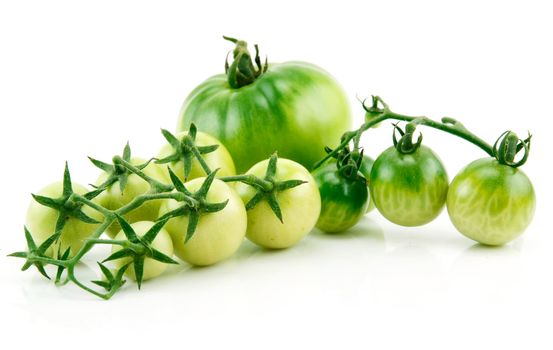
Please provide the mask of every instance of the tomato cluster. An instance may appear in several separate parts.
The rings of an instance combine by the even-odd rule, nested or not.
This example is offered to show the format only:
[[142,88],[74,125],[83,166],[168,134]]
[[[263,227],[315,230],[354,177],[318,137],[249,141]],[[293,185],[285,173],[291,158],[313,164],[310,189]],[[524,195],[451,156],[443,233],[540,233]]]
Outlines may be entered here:
[[[330,75],[314,65],[299,62],[263,65],[256,49],[255,59],[250,56],[245,42],[226,37],[236,45],[231,66],[226,64],[226,74],[210,78],[191,93],[182,107],[176,135],[162,129],[166,141],[155,158],[148,160],[132,157],[129,145],[109,163],[89,158],[102,172],[91,189],[73,182],[66,164],[63,180],[49,185],[34,195],[28,209],[25,230],[27,250],[10,254],[26,260],[23,269],[35,266],[45,277],[50,278],[45,266],[57,267],[55,280],[61,284],[70,283],[107,300],[122,287],[124,275],[136,281],[140,289],[142,281],[159,276],[171,264],[178,264],[173,255],[190,265],[205,266],[215,264],[232,256],[246,238],[265,249],[283,249],[297,244],[315,227],[329,233],[343,232],[356,225],[363,216],[375,207],[388,220],[401,226],[421,226],[434,220],[446,206],[453,225],[465,236],[486,245],[504,245],[519,236],[531,222],[535,207],[535,194],[530,179],[518,168],[527,160],[531,137],[521,141],[513,132],[505,132],[492,147],[450,117],[439,122],[423,117],[409,117],[392,112],[380,97],[373,97],[372,107],[365,106],[365,123],[356,130],[347,132],[350,122],[349,108],[342,90]],[[451,182],[439,157],[422,143],[422,135],[414,142],[417,125],[429,126],[460,137],[478,146],[490,156],[469,164]],[[395,123],[393,137],[394,146],[387,149],[374,160],[365,154],[359,144],[362,133],[381,124],[386,118],[408,122],[403,130]],[[92,282],[106,291],[101,292],[81,282],[76,275],[75,266],[97,244],[111,245],[111,254],[98,264],[103,278]],[[519,151],[524,151],[523,158],[516,160]]]

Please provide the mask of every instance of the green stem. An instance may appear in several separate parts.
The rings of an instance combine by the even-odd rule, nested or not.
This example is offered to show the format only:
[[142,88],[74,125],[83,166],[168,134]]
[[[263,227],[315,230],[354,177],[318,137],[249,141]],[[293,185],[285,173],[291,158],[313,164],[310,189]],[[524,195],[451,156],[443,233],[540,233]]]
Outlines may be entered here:
[[121,165],[133,173],[137,175],[149,183],[152,188],[156,190],[156,192],[166,192],[170,191],[174,188],[170,185],[165,184],[158,181],[145,174],[142,170],[137,167],[126,161],[120,156],[115,156],[113,159],[114,163]]
[[438,122],[423,116],[409,116],[391,112],[385,103],[384,108],[380,116],[371,119],[363,124],[356,130],[344,134],[341,144],[319,161],[313,166],[314,169],[319,167],[326,161],[336,155],[350,143],[352,139],[359,139],[361,134],[380,122],[390,119],[416,123],[416,124],[431,127],[446,132],[464,139],[480,148],[489,155],[493,157],[494,156],[493,147],[480,138],[463,127],[454,124]]

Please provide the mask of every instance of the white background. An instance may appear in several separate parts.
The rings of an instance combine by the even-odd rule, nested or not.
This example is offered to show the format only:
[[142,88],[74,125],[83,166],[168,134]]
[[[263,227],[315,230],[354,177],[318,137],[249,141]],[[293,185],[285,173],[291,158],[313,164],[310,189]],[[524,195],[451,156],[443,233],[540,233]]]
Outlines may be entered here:
[[[553,79],[551,39],[553,24],[546,1],[413,1],[305,3],[297,1],[253,2],[150,2],[2,1],[0,7],[0,97],[2,177],[0,256],[0,349],[19,341],[21,349],[35,345],[46,349],[160,345],[186,349],[219,348],[408,348],[439,349],[484,348],[551,349],[553,302],[553,240],[547,215],[551,215],[550,132]],[[159,127],[173,129],[181,103],[189,91],[207,77],[222,72],[225,55],[233,46],[220,38],[223,33],[257,43],[272,62],[302,60],[317,64],[334,74],[350,97],[356,122],[364,116],[354,96],[381,95],[396,112],[438,118],[446,115],[459,120],[491,143],[505,129],[534,133],[531,157],[524,170],[534,182],[538,203],[535,219],[523,237],[507,246],[493,249],[481,247],[457,233],[444,212],[437,221],[419,228],[403,228],[387,222],[374,211],[349,233],[332,237],[315,231],[295,248],[267,253],[246,242],[235,257],[216,266],[201,269],[182,266],[160,278],[144,284],[140,293],[131,284],[107,303],[72,287],[58,288],[40,278],[36,271],[18,272],[22,261],[3,257],[24,247],[23,226],[30,193],[61,177],[64,161],[68,159],[75,182],[92,183],[98,174],[85,157],[89,155],[108,161],[129,140],[136,156],[151,157],[163,143]],[[427,128],[424,141],[440,154],[452,178],[463,165],[485,154],[472,145]],[[368,132],[363,142],[372,157],[391,144],[390,125]]]

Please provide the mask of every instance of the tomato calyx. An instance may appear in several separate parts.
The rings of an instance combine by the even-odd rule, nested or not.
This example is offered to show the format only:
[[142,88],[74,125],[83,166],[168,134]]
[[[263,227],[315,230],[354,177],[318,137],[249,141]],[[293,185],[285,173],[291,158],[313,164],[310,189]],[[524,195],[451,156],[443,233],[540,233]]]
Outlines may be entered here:
[[[527,161],[529,154],[532,135],[528,132],[528,137],[524,140],[519,138],[516,133],[508,130],[501,134],[494,144],[493,149],[494,156],[500,164],[506,165],[511,167],[516,168],[522,165]],[[522,157],[517,162],[516,157],[520,151],[524,152]]]
[[[401,129],[397,123],[393,123],[393,142],[396,150],[402,154],[412,154],[421,146],[423,137],[420,132],[416,142],[413,142],[413,138],[416,128],[415,123],[411,122],[406,124],[405,131]],[[400,139],[398,140],[396,135],[396,131],[400,134]]]
[[199,146],[196,145],[196,140],[197,130],[196,125],[192,123],[187,134],[179,140],[178,138],[166,129],[161,130],[164,137],[173,149],[173,153],[168,156],[161,159],[157,159],[154,163],[161,164],[165,164],[174,162],[183,161],[184,169],[184,174],[183,178],[187,181],[190,175],[192,168],[192,163],[195,157],[200,164],[206,175],[210,174],[211,170],[205,161],[202,156],[203,155],[213,152],[218,149],[219,145]]
[[104,277],[104,280],[96,280],[90,281],[93,283],[105,289],[109,293],[114,293],[122,287],[127,281],[123,279],[123,275],[130,265],[130,263],[124,265],[114,273],[101,262],[97,262]]
[[250,53],[247,47],[247,42],[245,41],[225,36],[223,36],[224,39],[230,41],[236,45],[233,51],[233,61],[229,66],[228,59],[229,52],[225,61],[225,71],[229,85],[233,88],[237,89],[252,83],[268,70],[268,61],[266,56],[265,63],[262,65],[259,53],[259,49],[257,44],[254,45],[255,51],[255,67]]
[[[107,179],[101,184],[97,186],[93,185],[97,190],[102,191],[116,183],[119,183],[120,192],[124,192],[124,190],[128,181],[128,176],[134,173],[125,165],[131,163],[131,151],[128,141],[121,156],[114,156],[112,159],[112,165],[93,158],[89,156],[88,158],[95,166],[108,174]],[[147,167],[151,161],[151,159],[145,163],[136,166],[136,169],[141,170]]]
[[356,146],[352,152],[347,146],[335,153],[334,154],[334,150],[329,147],[325,147],[325,151],[328,154],[332,154],[332,158],[336,159],[336,166],[338,170],[338,174],[343,177],[349,180],[354,181],[361,181],[366,184],[367,179],[359,173],[359,169],[361,169],[363,159],[364,151],[363,149]]
[[[60,234],[68,219],[72,217],[89,224],[99,224],[100,222],[87,215],[81,210],[83,204],[75,201],[73,198],[74,194],[69,169],[66,161],[64,173],[62,194],[59,198],[54,198],[33,194],[32,195],[35,201],[42,205],[53,209],[59,212],[55,228],[55,232]],[[86,193],[83,197],[87,199],[92,199],[102,192],[100,189]]]
[[[152,247],[152,243],[166,223],[170,218],[166,218],[158,221],[141,237],[138,236],[130,224],[122,217],[116,214],[117,219],[127,240],[126,241],[110,240],[102,240],[102,243],[110,243],[119,245],[123,248],[115,252],[102,261],[102,263],[123,258],[131,258],[136,278],[138,289],[140,289],[143,280],[145,259],[149,258],[167,264],[179,264],[175,260],[156,249]],[[124,269],[123,272],[119,271],[117,275],[124,273]],[[117,280],[113,276],[113,283]],[[104,275],[109,278],[104,270]],[[96,280],[95,284],[100,285]]]
[[193,193],[189,191],[175,173],[168,167],[170,177],[176,192],[181,195],[174,198],[176,200],[185,204],[165,214],[158,219],[157,221],[168,220],[174,217],[183,216],[188,216],[188,225],[184,243],[189,241],[193,237],[201,216],[204,214],[217,212],[223,210],[227,205],[229,200],[218,203],[209,203],[206,198],[218,170],[213,171],[206,177],[199,190]]

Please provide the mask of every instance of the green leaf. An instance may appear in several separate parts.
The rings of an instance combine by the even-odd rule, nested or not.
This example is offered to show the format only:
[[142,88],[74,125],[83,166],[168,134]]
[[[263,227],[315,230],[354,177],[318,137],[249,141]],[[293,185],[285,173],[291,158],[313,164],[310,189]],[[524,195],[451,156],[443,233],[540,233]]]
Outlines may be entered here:
[[124,174],[120,174],[118,177],[120,192],[123,193],[126,187],[128,180],[128,173],[122,173]]
[[89,160],[98,168],[108,173],[110,173],[114,171],[114,166],[93,158],[92,157],[88,157]]
[[152,248],[151,253],[151,258],[157,261],[168,264],[178,264],[178,262],[174,260],[170,257],[164,254],[157,250]]
[[247,211],[248,210],[253,209],[265,196],[264,192],[258,191],[248,202],[245,207]]
[[110,283],[111,282],[114,280],[114,277],[111,271],[105,265],[100,262],[97,262],[103,274],[107,279]]
[[138,243],[140,241],[139,240],[134,230],[130,224],[122,217],[116,213],[116,217],[125,235],[130,242],[134,243]]
[[283,220],[281,210],[277,200],[276,194],[273,192],[267,195],[267,201],[270,207],[279,220],[283,223]]
[[219,147],[219,145],[212,145],[208,146],[198,146],[197,148],[201,155],[202,154],[207,154],[212,152],[218,149]]
[[64,212],[60,212],[57,219],[55,228],[55,232],[57,233],[61,233],[68,219]]
[[91,200],[98,196],[100,194],[106,189],[105,188],[101,188],[88,192],[82,196],[89,200]]
[[175,217],[186,215],[190,212],[188,205],[183,205],[183,206],[168,212],[161,216],[157,221],[160,221],[169,219]]
[[62,192],[64,197],[67,196],[71,195],[73,192],[70,173],[69,171],[68,164],[66,161],[63,179],[63,192]]
[[267,180],[273,180],[276,174],[277,168],[277,158],[278,160],[277,152],[276,152],[271,155],[271,156],[269,160],[265,176],[266,181]]
[[298,186],[303,184],[307,183],[307,181],[299,180],[286,180],[288,181],[283,181],[276,184],[276,190],[279,191],[284,191]]
[[140,290],[143,279],[144,271],[144,257],[136,257],[134,260],[133,264],[135,275],[136,281],[138,285],[138,290],[139,288]]
[[157,236],[161,229],[162,229],[169,219],[170,218],[165,218],[167,219],[160,220],[155,223],[147,232],[142,238],[141,237],[142,242],[147,242],[145,243],[151,244]]
[[185,243],[186,243],[191,239],[194,234],[199,221],[200,214],[198,212],[192,211],[191,211],[188,216],[189,222],[188,221],[187,231],[185,239]]
[[165,129],[161,129],[162,134],[166,140],[167,140],[170,145],[177,149],[180,145],[180,140],[173,135],[172,133]]
[[37,262],[33,265],[35,265],[37,269],[43,276],[49,280],[51,279],[47,273],[46,272],[42,263]]
[[122,159],[128,162],[130,162],[131,156],[131,151],[130,147],[129,142],[127,142],[124,148],[123,152]]
[[[61,246],[62,245],[58,246],[58,254],[57,252],[58,258],[59,260],[63,260],[64,261],[68,259],[70,254],[70,247],[67,247],[67,248],[63,254],[59,254],[61,253]],[[65,267],[63,266],[58,266],[58,267],[55,280],[57,282],[56,283],[60,281],[62,276],[62,274],[65,269]]]
[[36,253],[39,255],[43,255],[50,246],[55,242],[56,242],[61,235],[62,234],[58,231],[52,235],[45,240],[36,250]]
[[192,140],[195,140],[196,138],[197,132],[197,128],[195,124],[191,122],[188,134]]
[[107,281],[98,280],[94,280],[90,282],[93,283],[103,288],[107,291],[109,292],[111,289],[111,283],[105,282]]
[[9,257],[26,258],[28,257],[28,253],[26,252],[16,252],[6,255]]
[[167,167],[170,177],[172,183],[176,190],[180,192],[184,193],[188,195],[192,195],[185,187],[183,183],[178,177],[172,170],[170,167]]
[[172,162],[176,162],[180,160],[181,158],[179,154],[180,153],[174,153],[170,155],[161,159],[157,159],[155,162],[157,164],[164,164]]
[[134,257],[134,252],[129,248],[124,248],[113,253],[101,262],[106,262],[116,260],[121,258],[130,257]]
[[58,210],[61,206],[60,202],[57,200],[53,198],[43,196],[39,195],[31,194],[34,200],[40,204],[44,206],[52,208]]
[[193,154],[188,152],[184,154],[183,161],[184,175],[183,173],[184,179],[186,182],[192,170],[193,158]]
[[79,209],[72,212],[71,211],[71,216],[72,216],[83,222],[91,224],[99,224],[100,222],[92,218]]
[[195,194],[199,197],[204,199],[207,195],[212,184],[219,169],[216,169],[210,173],[205,179],[200,188]]
[[203,211],[207,213],[212,213],[220,211],[224,209],[228,203],[229,201],[229,199],[228,199],[223,202],[215,203],[210,203],[206,204],[204,209]]
[[30,251],[35,251],[37,248],[36,244],[34,241],[30,232],[25,225],[24,228],[25,237],[29,252]]

